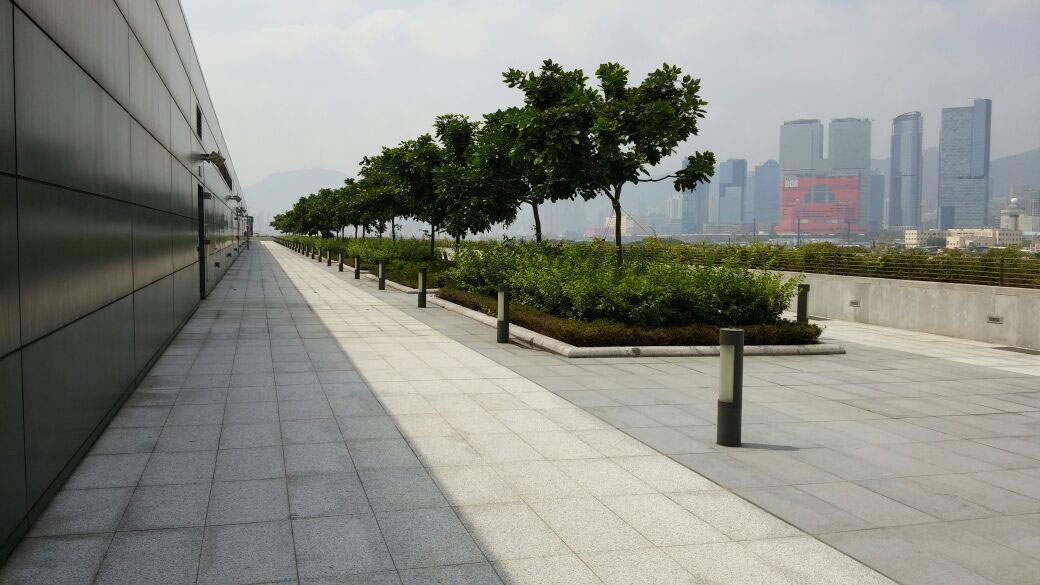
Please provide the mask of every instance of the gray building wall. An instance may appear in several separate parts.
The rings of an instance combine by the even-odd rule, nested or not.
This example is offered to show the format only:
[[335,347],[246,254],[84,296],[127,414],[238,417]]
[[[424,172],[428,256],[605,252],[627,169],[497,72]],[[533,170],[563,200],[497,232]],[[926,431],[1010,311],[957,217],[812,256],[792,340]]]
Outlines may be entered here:
[[922,169],[923,165],[922,150],[923,120],[920,112],[908,112],[893,119],[890,153],[889,189],[887,227],[892,229],[921,227],[922,201]]
[[755,178],[754,183],[754,218],[762,228],[779,221],[779,197],[780,167],[776,160],[769,160],[764,163],[755,167],[754,174]]
[[[238,253],[244,222],[227,198],[240,191],[229,160],[224,173],[197,158],[201,153],[226,150],[178,0],[0,0],[0,271],[0,515],[0,559],[6,556],[161,350],[197,305],[203,290],[211,290]],[[200,217],[207,231],[200,239]]]
[[971,107],[943,108],[942,115],[940,142],[938,192],[938,217],[940,229],[980,227],[986,226],[988,217],[991,108],[991,99],[976,99]]
[[819,120],[813,119],[786,121],[781,127],[780,136],[780,158],[779,163],[782,174],[789,174],[810,173],[822,170],[821,165],[823,161],[823,125]]

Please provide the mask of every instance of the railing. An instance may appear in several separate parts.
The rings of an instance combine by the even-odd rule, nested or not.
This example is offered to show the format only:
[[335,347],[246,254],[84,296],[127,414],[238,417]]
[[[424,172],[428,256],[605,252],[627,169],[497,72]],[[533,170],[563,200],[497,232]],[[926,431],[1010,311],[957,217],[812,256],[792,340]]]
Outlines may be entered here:
[[1003,254],[972,255],[959,253],[930,255],[926,253],[851,251],[841,248],[811,250],[804,247],[678,246],[652,247],[626,246],[625,256],[685,263],[692,265],[716,265],[731,264],[750,268],[837,275],[1028,288],[1040,288],[1040,259]]

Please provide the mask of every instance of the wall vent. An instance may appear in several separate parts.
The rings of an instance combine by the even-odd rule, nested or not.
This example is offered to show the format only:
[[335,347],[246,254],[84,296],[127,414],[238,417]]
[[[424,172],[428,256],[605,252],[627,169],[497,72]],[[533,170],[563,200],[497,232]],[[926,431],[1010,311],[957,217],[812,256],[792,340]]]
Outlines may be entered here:
[[860,301],[858,300],[850,300],[849,302],[849,306],[852,307],[860,307]]
[[1003,321],[1002,317],[993,315],[989,315],[987,318],[987,322],[990,324],[1001,324],[1004,322]]

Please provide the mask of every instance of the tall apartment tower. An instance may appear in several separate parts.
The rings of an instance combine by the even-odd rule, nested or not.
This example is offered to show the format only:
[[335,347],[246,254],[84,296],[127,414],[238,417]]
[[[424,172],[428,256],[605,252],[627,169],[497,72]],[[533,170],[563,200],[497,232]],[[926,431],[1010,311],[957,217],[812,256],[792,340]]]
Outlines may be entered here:
[[755,178],[754,185],[754,218],[761,225],[766,226],[777,223],[779,219],[779,200],[780,166],[776,160],[769,160],[764,163],[755,167],[754,174]]
[[859,224],[865,227],[869,225],[871,189],[870,183],[871,121],[865,118],[839,118],[831,120],[828,128],[827,167],[832,176],[859,176]]
[[922,145],[923,121],[921,113],[916,111],[902,114],[893,119],[890,153],[890,164],[887,225],[889,229],[921,228],[922,198]]
[[823,126],[819,119],[802,119],[785,122],[781,127],[780,136],[780,170],[782,174],[794,174],[811,173],[822,170],[823,154]]
[[989,199],[990,163],[990,135],[992,102],[988,99],[976,99],[970,107],[943,108],[940,136],[938,191],[938,217],[940,229],[983,227],[988,224],[987,217]]
[[718,171],[718,208],[718,224],[738,224],[743,222],[743,210],[747,179],[747,161],[743,159],[730,159],[720,164]]

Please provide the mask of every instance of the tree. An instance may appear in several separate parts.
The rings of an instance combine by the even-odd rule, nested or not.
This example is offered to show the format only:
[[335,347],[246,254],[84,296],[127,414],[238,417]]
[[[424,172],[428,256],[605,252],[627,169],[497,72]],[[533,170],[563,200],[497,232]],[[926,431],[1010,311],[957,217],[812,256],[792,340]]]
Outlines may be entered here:
[[662,177],[651,178],[646,167],[658,165],[663,158],[674,153],[679,144],[698,133],[697,121],[704,117],[706,102],[699,98],[700,81],[682,73],[680,68],[666,64],[649,74],[639,86],[628,87],[628,70],[616,63],[605,63],[597,69],[596,76],[599,81],[599,90],[595,98],[596,116],[591,135],[593,154],[586,176],[588,181],[585,188],[606,195],[612,204],[615,216],[615,239],[618,267],[622,265],[621,224],[621,188],[627,183],[652,182],[672,179],[676,190],[691,190],[699,184],[708,182],[714,170],[715,158],[712,152],[697,152],[689,157],[686,168]]
[[446,213],[444,228],[458,242],[468,234],[476,234],[488,231],[494,225],[500,223],[510,223],[515,220],[517,206],[514,199],[503,198],[501,192],[486,188],[482,181],[484,174],[482,166],[485,161],[478,153],[481,125],[461,115],[442,115],[435,120],[435,133],[442,147],[443,159],[435,174],[438,201]]
[[[500,160],[489,166],[488,183],[511,188],[519,181],[526,184],[526,192],[519,201],[530,205],[534,216],[536,241],[540,243],[542,232],[538,206],[547,201],[569,200],[580,194],[590,199],[595,193],[584,188],[588,183],[585,176],[592,147],[591,130],[596,118],[595,93],[586,86],[586,77],[580,69],[568,71],[550,60],[545,60],[539,73],[510,69],[502,75],[508,87],[520,89],[524,95],[524,107],[503,109],[487,117],[494,131],[487,136],[497,157],[508,146],[511,165],[506,165]],[[492,152],[485,149],[485,156]]]
[[429,134],[424,134],[415,139],[403,141],[395,149],[384,149],[384,156],[389,155],[388,164],[401,193],[407,199],[413,218],[431,225],[430,256],[435,257],[435,237],[438,226],[443,226],[448,213],[438,202],[435,173],[443,161],[443,152]]

